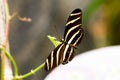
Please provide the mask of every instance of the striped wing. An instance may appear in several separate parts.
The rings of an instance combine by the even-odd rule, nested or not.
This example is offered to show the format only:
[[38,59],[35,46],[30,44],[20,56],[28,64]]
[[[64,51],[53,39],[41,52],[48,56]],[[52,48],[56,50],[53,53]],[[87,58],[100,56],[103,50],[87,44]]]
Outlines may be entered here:
[[75,9],[70,15],[66,24],[64,35],[64,41],[61,43],[63,44],[61,44],[52,51],[46,60],[45,67],[46,70],[49,71],[50,71],[56,67],[60,64],[65,64],[69,62],[71,60],[72,60],[74,52],[74,47],[71,46],[77,46],[80,42],[83,36],[83,29],[81,28],[82,24],[82,11],[79,9]]
[[64,43],[61,44],[52,51],[46,60],[45,67],[46,70],[49,71],[50,71],[56,67],[60,64],[63,63],[61,64],[65,64],[68,63],[71,59],[72,61],[74,51],[73,46],[71,49],[71,46],[67,44],[62,44]]
[[64,42],[68,42],[66,43],[71,44],[74,46],[77,46],[80,42],[83,36],[83,29],[81,28],[82,24],[82,11],[79,9],[75,9],[70,15],[67,21],[64,34]]

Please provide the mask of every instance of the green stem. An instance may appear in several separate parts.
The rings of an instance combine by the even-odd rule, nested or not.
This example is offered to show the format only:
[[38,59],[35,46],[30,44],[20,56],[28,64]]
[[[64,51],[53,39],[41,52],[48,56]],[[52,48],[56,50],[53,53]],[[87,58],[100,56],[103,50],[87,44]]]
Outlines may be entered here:
[[3,55],[1,50],[1,52],[1,80],[4,80],[4,67],[5,59],[3,59],[5,55],[4,54]]
[[[45,66],[45,62],[41,64],[41,65],[27,73],[23,75],[15,77],[14,79],[18,79],[18,80],[26,78],[34,74],[40,70]],[[55,45],[56,48],[61,42],[56,40],[56,38],[49,35],[48,36],[49,40]]]
[[33,70],[30,71],[30,72],[20,76],[18,76],[18,68],[14,59],[10,54],[11,53],[8,53],[4,47],[2,47],[0,48],[3,52],[4,50],[5,55],[10,59],[12,64],[13,64],[14,74],[15,72],[14,76],[14,80],[18,80],[31,76],[33,74],[34,74],[42,68],[44,67],[45,63],[43,63],[39,66]]
[[14,73],[15,78],[17,75],[18,77],[18,68],[16,63],[14,59],[9,52],[8,53],[4,47],[2,47],[0,48],[10,60],[13,65]]
[[[26,78],[34,74],[40,70],[45,66],[45,62],[41,64],[41,65],[27,73],[23,75],[16,77],[16,79],[21,79]],[[49,40],[55,45],[56,48],[61,42],[56,40],[56,38],[49,35],[48,36]]]
[[30,71],[30,72],[20,76],[19,76],[15,78],[19,80],[25,78],[26,78],[34,74],[40,70],[45,66],[45,62],[43,63],[39,66],[33,70]]
[[[13,64],[14,74],[14,80],[18,80],[29,77],[30,76],[34,74],[40,70],[45,66],[45,62],[43,63],[39,66],[33,70],[32,70],[29,72],[23,75],[18,76],[18,68],[16,63],[14,59],[9,52],[8,53],[4,47],[0,47],[1,50],[4,51],[5,55],[10,59],[12,64]],[[61,42],[56,40],[56,38],[49,35],[48,36],[49,40],[55,45],[56,48]],[[1,73],[1,75],[2,75],[2,74]]]

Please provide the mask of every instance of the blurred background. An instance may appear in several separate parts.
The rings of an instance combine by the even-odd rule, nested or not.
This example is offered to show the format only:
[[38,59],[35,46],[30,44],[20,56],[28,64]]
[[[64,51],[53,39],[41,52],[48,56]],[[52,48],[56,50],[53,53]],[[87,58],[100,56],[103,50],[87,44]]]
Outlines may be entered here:
[[[15,12],[16,12],[22,17],[28,17],[32,19],[32,22],[24,22],[20,21],[17,17],[13,18],[10,25],[11,26],[10,31],[10,38],[9,36],[10,42],[10,47],[11,53],[15,59],[19,68],[20,74],[24,74],[35,68],[39,65],[45,61],[50,52],[54,49],[54,45],[48,40],[47,35],[56,36],[54,37],[62,39],[63,37],[66,22],[69,15],[74,9],[79,8],[83,11],[83,17],[82,15],[83,21],[83,27],[85,34],[83,39],[81,43],[76,51],[75,55],[80,54],[87,51],[102,47],[115,45],[119,45],[120,43],[120,10],[119,6],[120,0],[8,0],[9,7],[10,11],[11,14]],[[46,76],[48,73],[43,68],[42,70],[38,72],[34,75],[28,78],[24,79],[25,80],[43,80]]]

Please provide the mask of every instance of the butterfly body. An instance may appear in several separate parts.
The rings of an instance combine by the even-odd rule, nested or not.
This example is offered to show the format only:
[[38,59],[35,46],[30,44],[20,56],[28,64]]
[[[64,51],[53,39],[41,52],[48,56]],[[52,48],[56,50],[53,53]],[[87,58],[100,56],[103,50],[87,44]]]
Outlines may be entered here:
[[54,49],[50,54],[46,60],[45,68],[48,72],[49,71],[53,69],[59,65],[60,64],[65,64],[72,60],[72,59],[74,56],[74,49],[76,49],[76,48],[81,41],[83,37],[83,29],[81,28],[82,24],[82,11],[79,9],[75,9],[70,15],[67,21],[64,34],[64,39],[63,39],[61,44]]

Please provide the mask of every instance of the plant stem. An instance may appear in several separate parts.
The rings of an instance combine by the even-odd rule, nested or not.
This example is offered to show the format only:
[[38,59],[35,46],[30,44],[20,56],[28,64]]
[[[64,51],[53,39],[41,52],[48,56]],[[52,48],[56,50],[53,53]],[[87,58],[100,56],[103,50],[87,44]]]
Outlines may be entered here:
[[[0,0],[0,21],[4,22],[2,23],[0,23],[1,27],[0,25],[1,29],[0,27],[1,31],[0,29],[1,33],[0,31],[1,34],[0,35],[0,42],[1,40],[0,45],[4,45],[5,50],[9,51],[8,34],[9,36],[9,19],[8,14],[9,16],[9,10],[7,0]],[[13,78],[12,74],[12,70],[9,59],[7,58],[4,52],[5,51],[1,51],[0,56],[1,54],[1,80],[9,80],[7,79],[12,80],[12,76]]]
[[[4,80],[4,70],[5,66],[4,68],[5,64],[4,66],[5,60],[5,58],[4,60],[5,55],[1,54],[1,61],[2,59],[1,64],[1,80]],[[3,53],[2,50],[1,53]]]
[[[30,72],[23,75],[14,77],[14,79],[23,79],[28,77],[34,74],[40,70],[45,66],[45,62],[41,64],[41,65],[34,69],[30,71]],[[56,48],[61,42],[56,40],[56,38],[49,35],[48,36],[49,40],[55,45]]]
[[4,47],[1,47],[0,49],[2,50],[11,62],[13,65],[14,73],[14,77],[18,76],[18,68],[16,63],[14,59],[9,52],[8,53]]
[[45,62],[43,63],[39,66],[33,70],[30,71],[30,72],[20,76],[14,77],[14,80],[15,78],[19,80],[22,79],[26,78],[34,74],[40,70],[45,66]]

